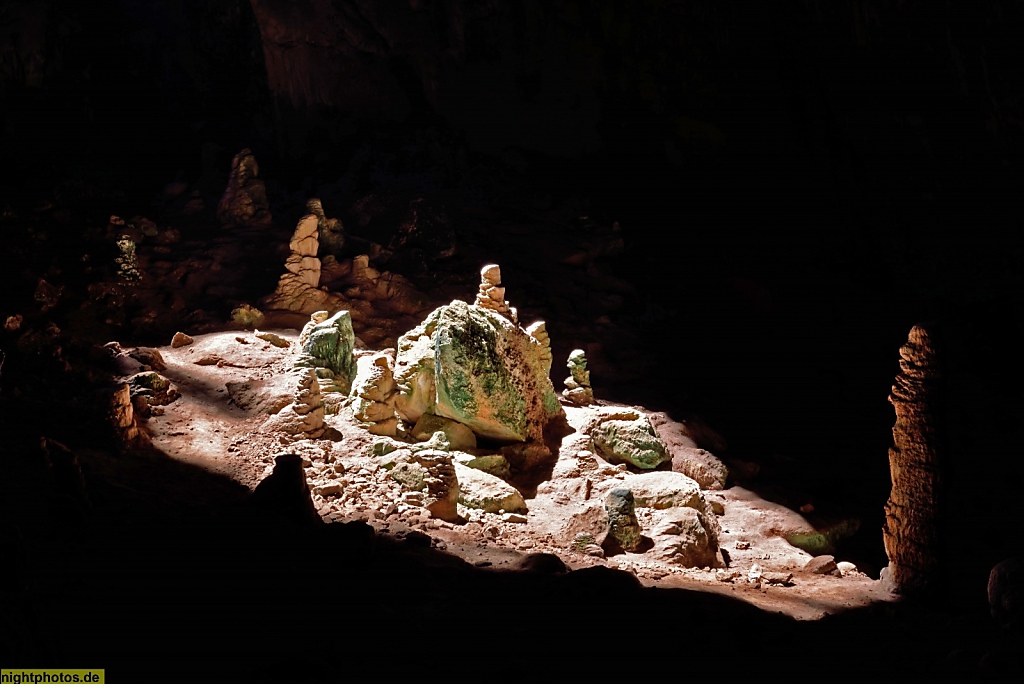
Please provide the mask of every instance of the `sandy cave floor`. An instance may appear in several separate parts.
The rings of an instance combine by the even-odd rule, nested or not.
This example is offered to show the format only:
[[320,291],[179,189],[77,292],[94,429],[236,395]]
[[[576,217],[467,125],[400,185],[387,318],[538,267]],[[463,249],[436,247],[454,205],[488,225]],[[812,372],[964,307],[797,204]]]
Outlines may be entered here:
[[[792,546],[780,536],[780,529],[807,524],[799,515],[738,486],[704,493],[709,500],[719,502],[720,546],[728,556],[728,568],[686,568],[654,558],[651,553],[624,553],[602,559],[574,551],[564,534],[565,520],[579,510],[580,482],[578,462],[583,436],[577,432],[564,437],[552,477],[528,502],[526,522],[509,521],[507,516],[458,507],[465,523],[455,524],[436,519],[407,497],[370,452],[377,438],[358,425],[345,407],[325,420],[341,434],[341,440],[296,440],[263,428],[268,416],[291,402],[297,377],[290,361],[299,332],[280,328],[271,331],[292,343],[288,349],[278,348],[246,332],[235,331],[198,335],[190,346],[158,348],[168,368],[161,373],[173,382],[181,396],[170,404],[158,408],[145,424],[155,448],[170,458],[227,477],[251,489],[272,470],[275,456],[287,452],[301,454],[316,508],[325,522],[364,520],[380,534],[401,537],[414,530],[430,535],[434,548],[453,554],[479,567],[512,568],[527,554],[542,552],[557,554],[571,570],[601,564],[631,572],[646,586],[683,588],[727,595],[799,620],[813,620],[850,609],[895,599],[880,583],[855,570],[842,576],[813,574],[802,569],[812,555]],[[591,483],[585,485],[591,505],[628,474],[625,465],[614,466],[593,455],[594,462],[582,464]],[[765,573],[793,574],[787,585],[748,581],[754,564]],[[637,515],[645,533],[655,524],[659,511],[637,507]],[[583,409],[565,406],[570,425],[579,423]]]

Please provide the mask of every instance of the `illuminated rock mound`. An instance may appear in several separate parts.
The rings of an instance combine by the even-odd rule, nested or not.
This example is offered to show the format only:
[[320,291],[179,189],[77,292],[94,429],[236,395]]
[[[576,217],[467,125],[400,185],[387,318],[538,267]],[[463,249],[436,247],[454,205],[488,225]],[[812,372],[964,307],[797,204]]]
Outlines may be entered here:
[[[488,296],[478,295],[477,300],[487,302],[486,306],[455,301],[432,312],[425,321],[399,339],[395,365],[395,378],[398,390],[396,406],[399,417],[415,423],[425,414],[445,417],[467,426],[479,437],[521,445],[505,450],[514,467],[524,469],[538,465],[550,452],[543,444],[546,430],[565,416],[549,377],[551,355],[546,333],[540,340],[515,322],[515,311],[503,299],[503,289],[489,284]],[[485,282],[500,281],[496,266],[487,266],[482,274]],[[543,326],[530,326],[533,331],[543,330]]]

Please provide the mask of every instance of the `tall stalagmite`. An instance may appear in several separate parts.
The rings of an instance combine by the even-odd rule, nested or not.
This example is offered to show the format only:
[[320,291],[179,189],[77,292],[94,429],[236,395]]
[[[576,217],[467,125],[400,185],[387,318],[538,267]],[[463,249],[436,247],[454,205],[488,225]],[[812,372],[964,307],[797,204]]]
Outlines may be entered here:
[[907,342],[900,350],[900,372],[897,376],[889,399],[895,408],[896,420],[893,430],[894,445],[889,453],[892,490],[885,508],[886,520],[883,530],[884,545],[889,559],[888,577],[894,591],[904,594],[923,594],[935,588],[939,579],[940,492],[941,478],[941,431],[938,421],[940,402],[940,374],[938,368],[934,330],[915,325],[911,331]]

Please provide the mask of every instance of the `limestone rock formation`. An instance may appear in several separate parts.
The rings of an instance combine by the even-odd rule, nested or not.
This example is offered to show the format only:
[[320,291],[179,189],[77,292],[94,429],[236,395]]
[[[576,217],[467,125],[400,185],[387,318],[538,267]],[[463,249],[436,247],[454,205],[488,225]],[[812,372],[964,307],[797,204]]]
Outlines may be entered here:
[[434,340],[436,400],[434,412],[466,424],[480,436],[513,441],[541,441],[544,426],[562,412],[540,355],[540,344],[508,320],[485,309],[471,307],[460,301],[453,301],[441,314]]
[[145,410],[151,407],[168,405],[179,398],[180,394],[176,386],[165,377],[154,371],[145,371],[128,378],[133,404],[137,407]]
[[258,309],[248,304],[242,304],[231,311],[231,320],[233,324],[245,328],[257,328],[264,323],[264,314]]
[[431,414],[423,414],[416,423],[411,432],[412,437],[418,440],[429,440],[438,430],[444,434],[451,450],[468,451],[477,447],[476,435],[466,426],[453,420]]
[[654,556],[663,560],[686,567],[718,567],[723,564],[718,557],[718,549],[717,538],[713,529],[708,529],[707,518],[693,508],[684,507],[670,509],[662,518],[651,534],[657,539],[653,552]]
[[478,307],[498,313],[517,324],[518,320],[516,308],[511,307],[504,298],[505,290],[501,283],[500,265],[491,264],[483,267],[481,271],[481,281],[474,304]]
[[115,439],[121,448],[126,449],[149,446],[150,442],[148,435],[142,431],[136,418],[131,396],[131,388],[129,384],[123,383],[116,388],[109,397],[108,420],[114,430]]
[[396,465],[391,469],[390,476],[409,492],[422,492],[421,504],[435,517],[447,521],[459,521],[457,506],[459,499],[460,485],[450,454],[436,450],[424,450],[414,453],[406,452],[401,456],[396,455]]
[[690,507],[704,513],[710,514],[710,507],[702,495],[698,484],[693,480],[679,473],[667,471],[645,473],[628,475],[624,478],[622,486],[631,489],[636,506],[660,509]]
[[254,337],[269,343],[276,347],[285,349],[290,347],[290,343],[279,335],[275,333],[264,331],[263,333],[257,329],[254,332]]
[[393,404],[395,388],[395,384],[391,367],[391,355],[385,352],[361,355],[356,361],[357,369],[351,392],[353,398],[352,411],[356,419],[364,423],[371,434],[395,437],[397,433],[398,421]]
[[[544,431],[565,416],[550,380],[550,349],[543,326],[530,326],[534,334],[529,333],[499,311],[498,300],[487,296],[488,306],[470,305],[457,300],[434,311],[418,326],[399,338],[395,369],[398,394],[395,408],[404,420],[415,423],[426,413],[444,417],[468,426],[477,436],[526,444],[503,452],[516,468],[531,468],[551,453],[543,445]],[[485,267],[485,274],[493,273]]]
[[516,513],[527,513],[527,505],[521,493],[514,487],[493,475],[455,462],[454,466],[459,483],[459,503],[469,508],[479,509],[489,513],[496,513],[500,511]]
[[620,549],[626,551],[635,551],[639,549],[642,541],[641,534],[641,529],[635,513],[635,504],[632,492],[625,488],[615,488],[606,496],[604,506],[609,518],[609,534],[606,542],[606,546],[610,545],[613,552]]
[[914,326],[910,332],[908,341],[900,350],[900,373],[896,378],[889,399],[895,408],[896,420],[893,430],[893,446],[889,452],[892,491],[885,508],[886,520],[883,530],[883,541],[890,562],[887,571],[888,580],[896,592],[908,594],[923,593],[934,589],[939,577],[940,494],[941,478],[940,466],[941,438],[937,417],[940,398],[936,345],[932,332],[922,326]]
[[724,488],[729,474],[728,468],[717,456],[699,445],[693,436],[689,425],[674,421],[664,412],[649,414],[652,424],[671,456],[672,470],[692,478],[705,490],[720,490]]
[[258,178],[259,171],[257,162],[250,149],[246,148],[241,150],[233,159],[227,187],[218,205],[217,216],[224,226],[268,227],[272,222],[265,186],[262,180]]
[[264,300],[264,306],[269,309],[285,310],[303,313],[307,313],[324,308],[330,297],[328,293],[319,289],[321,269],[321,262],[318,257],[320,225],[326,220],[319,199],[312,199],[307,202],[307,213],[299,220],[289,244],[291,252],[285,263],[286,272],[281,277],[274,293]]
[[583,406],[594,404],[594,397],[590,382],[590,372],[586,369],[587,363],[585,352],[579,348],[570,353],[567,364],[571,375],[563,381],[566,387],[561,394],[573,404]]
[[279,432],[297,439],[315,439],[324,435],[324,408],[318,380],[314,369],[308,369],[300,375],[293,403],[287,406],[264,422],[264,430]]
[[435,402],[435,373],[434,340],[437,324],[444,307],[432,311],[424,321],[398,338],[395,365],[395,376],[398,392],[396,399],[396,410],[404,420],[414,423],[424,414],[432,410]]
[[649,470],[672,458],[647,416],[636,411],[619,409],[612,411],[604,411],[598,414],[585,431],[593,440],[598,454],[611,463],[625,462],[642,469]]
[[186,334],[179,331],[174,334],[171,343],[171,348],[178,348],[192,344],[194,342],[193,338]]
[[479,456],[475,456],[462,452],[457,452],[452,455],[461,465],[484,472],[502,479],[508,479],[511,475],[510,465],[506,457],[500,454],[487,454]]
[[356,362],[353,356],[355,337],[348,311],[340,311],[320,323],[313,323],[320,315],[311,320],[311,325],[304,329],[300,337],[302,348],[295,365],[299,367],[317,369],[317,376],[328,380],[330,389],[348,395],[352,382],[356,375]]

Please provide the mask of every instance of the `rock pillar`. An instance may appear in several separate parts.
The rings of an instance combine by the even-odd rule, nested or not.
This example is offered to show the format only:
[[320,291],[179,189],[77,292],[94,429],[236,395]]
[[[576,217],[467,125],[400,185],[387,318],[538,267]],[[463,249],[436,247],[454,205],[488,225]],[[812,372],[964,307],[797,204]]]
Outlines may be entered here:
[[895,408],[896,420],[893,430],[893,446],[889,452],[892,491],[885,508],[886,521],[883,530],[884,545],[890,562],[886,572],[893,591],[903,594],[923,594],[937,585],[940,562],[939,552],[941,477],[941,432],[938,420],[940,393],[940,376],[937,364],[934,334],[924,327],[916,325],[910,332],[908,341],[900,350],[900,372],[897,376],[889,399]]

